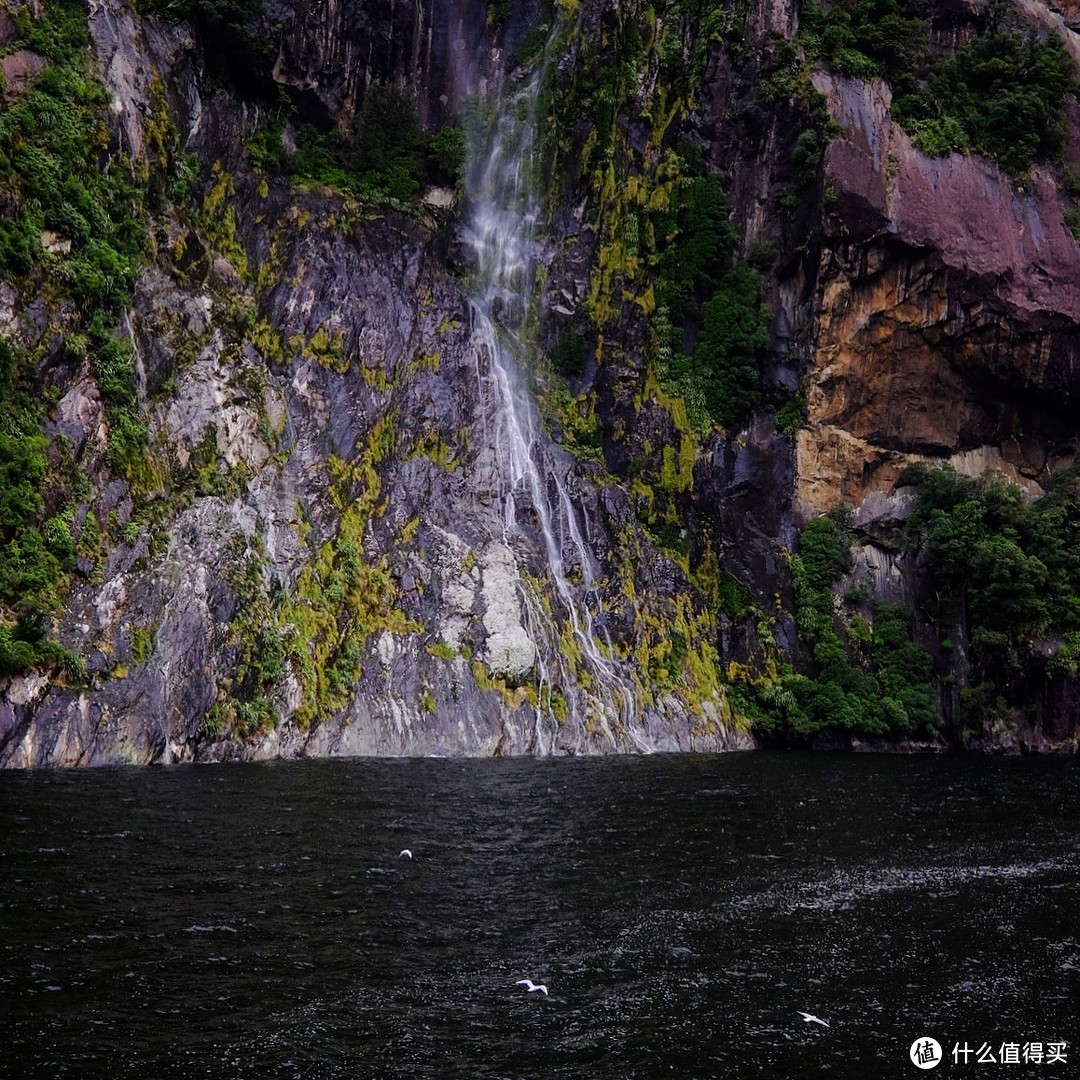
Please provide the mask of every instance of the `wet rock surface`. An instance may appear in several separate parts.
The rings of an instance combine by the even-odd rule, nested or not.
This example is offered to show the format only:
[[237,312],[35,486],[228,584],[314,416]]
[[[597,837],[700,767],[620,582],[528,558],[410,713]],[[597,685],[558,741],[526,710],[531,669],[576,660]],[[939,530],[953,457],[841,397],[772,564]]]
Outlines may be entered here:
[[[125,535],[99,566],[80,569],[56,628],[58,639],[86,658],[85,682],[36,674],[0,681],[0,763],[27,766],[353,754],[502,754],[714,749],[748,745],[723,695],[696,697],[670,682],[649,689],[632,732],[614,707],[568,715],[535,675],[566,660],[573,641],[557,633],[559,606],[535,520],[523,510],[510,536],[503,519],[482,384],[489,376],[469,305],[472,250],[439,218],[362,208],[336,194],[254,174],[244,150],[260,111],[204,74],[200,42],[189,25],[138,18],[122,0],[102,0],[89,15],[96,57],[131,156],[145,155],[151,96],[162,92],[181,147],[199,161],[202,200],[227,176],[232,239],[167,212],[127,320],[155,478],[142,493],[108,473],[105,409],[89,369],[69,371],[52,417]],[[710,434],[674,484],[675,543],[742,583],[773,620],[768,632],[784,655],[799,659],[787,562],[805,517],[846,501],[861,541],[852,581],[873,580],[893,599],[912,603],[914,570],[895,542],[911,502],[896,482],[912,460],[949,460],[964,472],[1000,471],[1035,493],[1050,471],[1077,457],[1072,406],[1080,357],[1080,248],[1064,224],[1056,178],[1040,166],[1022,186],[976,155],[928,159],[888,117],[889,93],[880,83],[817,75],[839,133],[825,149],[820,221],[803,208],[781,219],[774,208],[793,180],[794,117],[786,103],[766,104],[754,89],[757,60],[714,50],[690,128],[710,168],[724,171],[742,242],[776,249],[768,279],[775,351],[764,381],[767,404],[806,386],[806,422],[795,435],[779,433],[764,407],[740,430]],[[681,559],[643,526],[640,461],[681,454],[681,433],[646,381],[647,328],[641,305],[627,300],[600,367],[590,360],[572,379],[574,393],[592,393],[598,444],[580,458],[545,440],[544,468],[574,493],[600,573],[598,631],[627,670],[663,665],[658,634],[702,607]],[[372,79],[409,91],[428,130],[458,119],[467,96],[512,79],[518,46],[540,12],[525,4],[496,27],[474,0],[401,4],[270,4],[278,49],[269,76],[312,123],[348,129]],[[587,192],[568,184],[549,211],[540,337],[545,348],[581,325],[597,251]],[[987,735],[986,745],[1015,750],[1058,748],[1076,735],[1075,684],[1031,676],[1037,711],[1024,730]],[[50,325],[41,303],[0,284],[0,325],[35,343]],[[718,666],[762,654],[762,628],[725,614],[719,617]],[[755,42],[796,31],[795,5],[773,3],[754,13],[746,32]],[[531,623],[520,585],[527,577],[556,616],[546,634]],[[596,3],[586,14],[601,34],[611,5]],[[267,713],[236,713],[262,699]],[[454,212],[441,191],[434,210]]]

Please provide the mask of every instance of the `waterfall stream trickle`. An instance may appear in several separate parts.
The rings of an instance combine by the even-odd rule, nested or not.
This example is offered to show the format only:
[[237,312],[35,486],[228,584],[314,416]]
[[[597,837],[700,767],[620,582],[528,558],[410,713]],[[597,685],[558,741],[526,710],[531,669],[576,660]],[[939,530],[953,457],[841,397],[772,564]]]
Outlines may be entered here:
[[521,516],[532,514],[558,608],[546,603],[540,587],[517,569],[517,580],[529,636],[536,647],[535,671],[538,693],[536,743],[542,747],[542,717],[555,718],[554,695],[564,698],[567,716],[586,728],[603,731],[614,742],[618,731],[644,751],[650,748],[638,729],[638,696],[632,680],[621,670],[610,638],[599,619],[598,564],[590,544],[589,523],[571,492],[572,459],[545,440],[535,402],[522,372],[528,363],[529,344],[527,327],[540,243],[536,233],[541,207],[535,183],[538,167],[536,142],[537,104],[543,73],[543,64],[505,97],[474,154],[466,188],[470,209],[466,234],[476,258],[477,282],[471,305],[479,394],[491,469],[502,511],[502,541],[508,546],[522,535]]

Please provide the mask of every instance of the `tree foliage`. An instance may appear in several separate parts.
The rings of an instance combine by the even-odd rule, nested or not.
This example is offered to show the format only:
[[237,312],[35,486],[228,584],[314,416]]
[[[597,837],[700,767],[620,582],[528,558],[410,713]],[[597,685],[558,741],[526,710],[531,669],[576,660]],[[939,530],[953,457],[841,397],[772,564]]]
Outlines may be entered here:
[[929,24],[924,20],[907,14],[900,0],[839,0],[826,8],[815,2],[803,4],[800,39],[811,58],[845,74],[860,78],[881,77],[895,86],[910,86],[914,80],[914,74],[926,54],[929,41]]
[[893,115],[908,129],[918,147],[931,155],[973,149],[995,160],[1016,175],[1024,174],[1034,161],[1052,159],[1060,154],[1066,133],[1065,96],[1075,85],[1072,64],[1059,34],[1025,25],[1004,0],[993,0],[980,14],[976,36],[949,54],[930,60],[930,23],[911,13],[915,6],[898,0],[839,0],[826,9],[814,2],[804,4],[800,39],[810,58],[842,73],[861,78],[882,77],[893,90]]
[[761,276],[746,263],[732,259],[738,237],[728,215],[722,180],[714,174],[685,180],[670,212],[659,223],[670,239],[657,260],[657,303],[663,314],[656,328],[668,357],[665,374],[675,392],[687,399],[689,413],[701,427],[726,426],[746,416],[760,398],[760,369],[768,344],[769,309],[761,302]]
[[686,179],[677,189],[672,207],[661,219],[660,228],[671,240],[657,259],[658,285],[658,302],[666,306],[672,318],[680,322],[695,315],[700,308],[701,297],[708,296],[729,267],[738,237],[729,218],[723,181],[717,174]]
[[852,568],[847,513],[842,510],[812,518],[801,531],[798,553],[791,560],[799,635],[811,654],[808,674],[785,673],[777,683],[761,683],[741,691],[744,703],[750,698],[752,720],[759,731],[801,736],[824,734],[899,736],[933,732],[938,717],[937,700],[932,686],[933,664],[930,653],[912,639],[912,614],[900,605],[879,600],[871,605],[869,619],[858,612],[854,601],[837,608],[832,585]]
[[[46,0],[35,14],[25,7],[14,15],[15,45],[39,54],[46,63],[29,90],[0,104],[0,192],[8,212],[0,224],[0,276],[32,296],[37,290],[69,311],[64,338],[49,345],[56,356],[77,367],[87,362],[99,385],[109,424],[109,461],[122,472],[145,452],[145,430],[138,416],[130,351],[118,342],[112,327],[130,301],[133,283],[146,250],[151,168],[128,159],[112,134],[109,116],[110,95],[90,72],[86,7],[77,0]],[[77,471],[60,440],[49,443],[44,434],[45,402],[35,356],[0,338],[0,609],[9,621],[0,623],[0,673],[9,674],[37,665],[56,665],[77,673],[81,664],[66,650],[46,639],[46,621],[65,601],[78,550],[73,531],[75,503],[69,500]],[[147,117],[147,132],[153,132],[155,117]]]
[[[111,153],[104,120],[109,94],[86,72],[85,55],[87,36],[85,9],[74,0],[51,0],[41,19],[18,16],[19,44],[42,55],[48,63],[33,87],[17,100],[0,110],[0,187],[12,193],[15,207],[0,224],[0,274],[23,278],[43,264],[85,311],[117,312],[126,305],[145,243],[146,232],[129,165]],[[50,253],[42,246],[42,234],[54,233],[61,243]]]
[[366,91],[364,101],[351,130],[344,133],[335,128],[324,131],[307,122],[295,128],[295,151],[287,153],[283,136],[295,113],[289,101],[279,102],[245,145],[251,162],[261,172],[287,175],[296,181],[323,185],[348,193],[366,202],[387,203],[407,210],[423,185],[438,184],[454,187],[461,181],[466,139],[461,128],[445,124],[428,137],[417,122],[415,108],[408,95],[392,87],[373,83]]
[[933,152],[971,147],[1001,163],[1010,172],[1023,175],[1034,161],[1057,158],[1064,144],[1066,127],[1064,96],[1074,85],[1071,61],[1058,34],[1050,33],[1042,41],[1033,29],[1023,29],[1003,18],[990,22],[983,34],[933,65],[921,87],[895,101],[894,113],[911,130],[919,148]]
[[1026,500],[1018,488],[999,477],[971,478],[958,475],[948,466],[931,468],[919,465],[907,469],[904,480],[921,491],[908,527],[910,544],[926,546],[933,586],[942,596],[941,620],[959,620],[967,625],[976,659],[990,675],[1007,676],[1007,667],[1016,664],[1029,643],[1043,635],[1057,636],[1080,630],[1080,470],[1068,469],[1057,477],[1045,495],[1034,501]]

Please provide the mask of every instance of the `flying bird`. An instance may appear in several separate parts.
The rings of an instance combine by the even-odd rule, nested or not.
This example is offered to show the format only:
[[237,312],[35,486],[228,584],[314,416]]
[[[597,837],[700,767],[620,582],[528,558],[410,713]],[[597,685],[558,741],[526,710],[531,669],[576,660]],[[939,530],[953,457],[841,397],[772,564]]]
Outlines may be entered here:
[[403,849],[399,854],[399,858],[412,858],[412,854],[411,850],[407,849]]
[[548,991],[546,985],[536,984],[531,979],[524,979],[516,981],[515,985],[523,985],[527,987],[527,992],[540,991],[546,996],[548,996]]
[[805,1022],[809,1023],[813,1022],[828,1028],[830,1025],[825,1021],[811,1014],[797,1010]]

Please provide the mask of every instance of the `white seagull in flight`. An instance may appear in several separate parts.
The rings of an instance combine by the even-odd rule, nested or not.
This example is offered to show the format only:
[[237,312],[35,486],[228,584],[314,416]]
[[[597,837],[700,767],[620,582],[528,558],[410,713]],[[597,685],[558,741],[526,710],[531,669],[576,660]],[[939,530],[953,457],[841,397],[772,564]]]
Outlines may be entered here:
[[827,1028],[830,1026],[827,1022],[811,1014],[797,1010],[805,1022],[809,1023],[813,1022],[821,1025]]
[[546,985],[536,984],[531,979],[524,979],[516,981],[515,985],[523,985],[527,987],[527,992],[540,991],[546,996],[548,996],[548,991]]
[[399,858],[407,858],[412,859],[412,854],[411,850],[407,849],[403,849],[399,854]]

